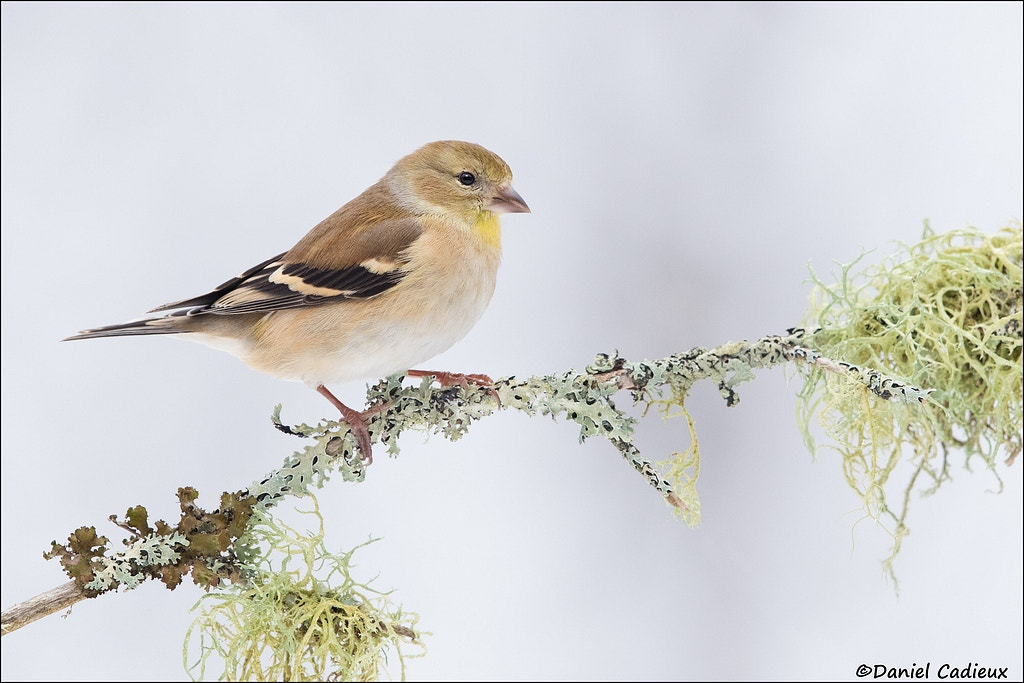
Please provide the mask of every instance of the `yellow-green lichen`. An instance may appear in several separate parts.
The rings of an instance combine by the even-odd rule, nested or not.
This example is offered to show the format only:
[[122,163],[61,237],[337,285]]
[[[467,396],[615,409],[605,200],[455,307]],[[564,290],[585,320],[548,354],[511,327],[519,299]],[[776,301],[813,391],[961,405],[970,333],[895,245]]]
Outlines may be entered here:
[[806,378],[797,415],[809,446],[813,450],[812,423],[821,424],[841,457],[845,480],[862,499],[867,514],[885,525],[895,539],[888,570],[906,532],[906,513],[913,493],[930,494],[950,477],[951,458],[959,451],[968,470],[976,458],[998,477],[995,467],[1000,458],[1012,464],[1022,447],[1022,231],[1020,222],[991,235],[969,228],[936,235],[926,226],[924,238],[878,265],[860,268],[857,261],[842,267],[835,285],[827,285],[817,278],[807,327],[816,329],[807,344],[827,356],[871,368],[877,368],[934,392],[919,405],[879,400],[843,376],[811,365],[801,366]]
[[701,506],[697,488],[700,466],[700,451],[694,419],[684,405],[686,393],[675,388],[670,399],[650,399],[648,407],[656,407],[662,414],[665,419],[682,417],[686,420],[689,433],[690,445],[683,453],[675,452],[661,464],[666,468],[665,478],[672,486],[677,502],[673,508],[674,515],[691,527],[699,526],[701,519]]
[[[223,667],[218,680],[281,680],[304,681],[343,680],[378,680],[386,670],[388,650],[394,650],[404,679],[403,645],[414,644],[422,647],[414,627],[418,617],[392,605],[387,595],[355,580],[350,573],[352,556],[359,547],[344,553],[330,553],[324,543],[323,521],[317,508],[309,512],[318,520],[319,530],[314,534],[303,534],[269,517],[266,512],[258,512],[239,548],[247,581],[205,596],[192,608],[200,612],[186,634],[183,655],[188,672],[197,680],[204,678],[207,668],[219,662]],[[190,663],[190,645],[197,649],[199,655]]]

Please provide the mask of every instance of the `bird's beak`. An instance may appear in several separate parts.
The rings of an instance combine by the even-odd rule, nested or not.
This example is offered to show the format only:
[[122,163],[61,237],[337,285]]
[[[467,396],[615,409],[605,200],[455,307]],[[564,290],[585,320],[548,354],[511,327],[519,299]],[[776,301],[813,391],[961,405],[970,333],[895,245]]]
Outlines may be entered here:
[[487,209],[497,214],[508,213],[530,213],[531,211],[523,198],[510,186],[508,185],[499,188],[495,195],[491,197]]

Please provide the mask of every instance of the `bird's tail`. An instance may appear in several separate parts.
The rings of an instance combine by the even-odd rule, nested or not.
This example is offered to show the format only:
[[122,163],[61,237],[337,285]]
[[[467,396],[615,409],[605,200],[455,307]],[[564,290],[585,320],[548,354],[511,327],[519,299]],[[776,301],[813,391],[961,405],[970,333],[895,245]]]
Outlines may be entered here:
[[108,337],[168,334],[177,334],[190,331],[181,326],[178,319],[172,316],[161,317],[132,321],[125,323],[84,330],[63,340],[64,341]]

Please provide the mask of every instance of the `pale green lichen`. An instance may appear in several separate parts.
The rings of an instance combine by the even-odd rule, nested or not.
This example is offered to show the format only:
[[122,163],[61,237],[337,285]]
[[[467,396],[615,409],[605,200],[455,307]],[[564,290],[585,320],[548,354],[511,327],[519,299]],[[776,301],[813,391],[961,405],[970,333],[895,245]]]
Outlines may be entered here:
[[666,420],[681,417],[686,421],[689,434],[690,443],[686,451],[673,453],[662,464],[665,469],[665,477],[671,484],[679,501],[674,510],[675,515],[691,527],[699,526],[701,519],[701,505],[697,489],[700,467],[700,451],[695,422],[692,416],[685,407],[685,394],[681,394],[677,391],[673,391],[672,397],[666,400],[656,399],[651,401],[649,405],[658,409]]
[[[256,512],[247,532],[236,546],[245,581],[204,596],[193,609],[200,613],[186,633],[183,655],[185,666],[194,680],[203,679],[209,666],[220,665],[219,680],[267,681],[378,680],[387,670],[388,652],[393,650],[404,678],[405,646],[413,644],[423,648],[414,629],[418,617],[392,605],[387,594],[353,578],[351,560],[356,549],[341,553],[330,552],[324,543],[323,519],[315,504],[310,514],[317,520],[318,532],[302,534],[263,513]],[[190,663],[190,645],[199,651]]]
[[190,545],[186,537],[182,532],[174,532],[167,535],[154,534],[128,543],[126,548],[112,557],[101,556],[96,560],[102,567],[95,570],[93,580],[83,586],[88,591],[102,592],[116,588],[133,589],[144,581],[149,576],[139,571],[139,567],[152,567],[173,564],[180,560],[180,551]]
[[[833,449],[840,453],[845,479],[862,500],[867,515],[884,523],[895,540],[888,570],[906,532],[907,509],[914,493],[930,494],[951,477],[951,455],[959,451],[968,470],[976,458],[999,479],[995,464],[1001,458],[1011,463],[1022,450],[1022,231],[1019,222],[991,235],[971,228],[935,235],[927,226],[922,240],[878,265],[860,268],[858,261],[841,267],[836,284],[827,285],[817,278],[807,326],[819,328],[808,337],[808,345],[828,356],[879,369],[935,392],[919,405],[875,400],[840,375],[812,365],[801,366],[806,378],[797,414],[809,447],[814,450],[811,425],[822,424]],[[902,462],[910,464],[903,482],[892,481]]]

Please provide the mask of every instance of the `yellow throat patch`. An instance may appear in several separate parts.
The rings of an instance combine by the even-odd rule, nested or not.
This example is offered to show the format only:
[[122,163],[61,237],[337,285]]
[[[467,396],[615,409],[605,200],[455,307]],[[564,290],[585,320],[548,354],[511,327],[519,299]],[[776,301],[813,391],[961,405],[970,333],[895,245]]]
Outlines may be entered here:
[[484,211],[479,213],[474,229],[481,239],[490,246],[496,248],[500,248],[500,224],[498,215],[489,211]]

